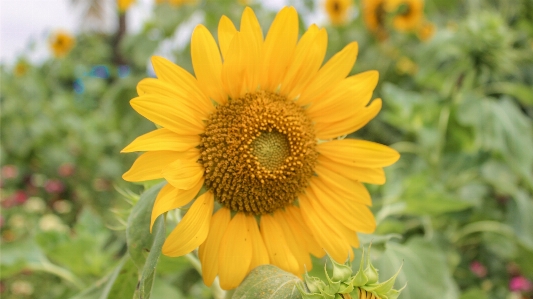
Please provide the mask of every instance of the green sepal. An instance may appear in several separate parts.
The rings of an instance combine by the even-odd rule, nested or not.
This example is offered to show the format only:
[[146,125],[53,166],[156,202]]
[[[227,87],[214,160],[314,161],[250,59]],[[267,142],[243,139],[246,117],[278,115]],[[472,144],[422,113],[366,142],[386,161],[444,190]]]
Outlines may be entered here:
[[384,298],[386,295],[387,299],[397,299],[402,291],[406,288],[407,284],[405,284],[402,288],[398,290],[392,289],[384,296],[383,295],[383,299],[386,299]]
[[368,279],[367,284],[372,284],[377,283],[379,278],[378,271],[372,264],[370,258],[370,253],[371,245],[372,245],[370,242],[367,255],[367,266],[365,270],[364,271]]
[[382,283],[373,285],[369,285],[362,288],[368,291],[375,292],[377,293],[377,295],[383,294],[387,295],[386,294],[391,291],[396,279],[400,272],[402,267],[403,267],[403,263],[401,266],[395,274],[386,281]]
[[335,299],[344,299],[340,294],[336,294],[334,298]]
[[328,273],[327,270],[327,264],[325,264],[324,271],[326,275],[327,281],[328,279],[329,285],[324,289],[324,293],[330,294],[333,295],[339,291],[341,282],[339,281],[334,281],[330,278]]
[[328,253],[328,257],[331,261],[333,265],[333,272],[332,279],[333,279],[337,281],[344,282],[349,281],[353,272],[352,268],[351,267],[351,263],[348,258],[348,262],[345,264],[341,264],[337,263]]
[[305,273],[304,278],[305,284],[306,286],[309,290],[311,294],[318,294],[322,292],[326,287],[326,285],[323,281],[316,277],[312,277]]
[[353,291],[354,287],[352,283],[348,283],[342,282],[338,293],[343,294],[351,293]]
[[365,254],[364,248],[362,248],[363,254],[362,252],[361,260],[358,272],[356,274],[353,279],[351,284],[355,287],[363,286],[368,282],[368,278],[363,269],[364,264],[364,260]]
[[307,293],[307,292],[304,288],[303,284],[300,283],[296,285],[303,299],[324,299],[324,296],[320,294],[316,293]]

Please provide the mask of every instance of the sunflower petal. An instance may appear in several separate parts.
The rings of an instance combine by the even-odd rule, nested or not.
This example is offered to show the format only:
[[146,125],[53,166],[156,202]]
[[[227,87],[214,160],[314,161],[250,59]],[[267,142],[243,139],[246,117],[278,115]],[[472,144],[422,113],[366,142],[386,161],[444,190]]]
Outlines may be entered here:
[[271,215],[266,214],[261,216],[260,230],[272,264],[286,271],[297,274],[299,270],[298,262],[290,249],[281,227]]
[[218,257],[222,239],[225,233],[231,218],[230,210],[223,207],[216,212],[212,217],[208,235],[205,242],[201,244],[198,251],[198,255],[202,266],[202,274],[204,283],[210,287],[218,273],[219,265],[219,261]]
[[340,136],[349,134],[358,130],[364,126],[378,114],[381,109],[382,105],[381,99],[377,99],[372,101],[370,105],[362,109],[357,112],[357,117],[349,117],[340,121],[332,123],[317,123],[315,126],[316,133],[318,138],[325,140],[334,138]]
[[326,169],[334,172],[353,181],[357,181],[365,183],[376,184],[380,185],[385,183],[386,178],[384,173],[383,168],[371,168],[350,166],[332,160],[320,154],[317,160],[318,164],[322,166]]
[[338,196],[335,192],[334,188],[327,188],[328,186],[324,184],[316,184],[317,180],[311,180],[309,187],[317,200],[326,212],[334,216],[344,225],[352,231],[355,231],[365,233],[373,233],[376,227],[376,223],[373,214],[366,205],[356,202],[351,201],[351,199],[343,196]]
[[181,85],[173,85],[173,84],[163,80],[152,78],[145,78],[138,83],[137,87],[137,91],[140,96],[145,95],[149,95],[162,96],[173,99],[180,106],[186,106],[204,119],[206,119],[208,114],[215,109],[209,100],[207,96],[203,94],[200,90],[194,90],[198,88],[196,82],[193,86]]
[[175,257],[184,255],[190,252],[204,242],[208,234],[210,221],[212,216],[214,205],[214,195],[210,192],[206,192],[195,201],[182,219],[168,237],[163,245],[162,253],[168,256]]
[[273,212],[273,216],[275,220],[280,226],[282,230],[288,245],[293,255],[296,259],[299,267],[297,273],[299,274],[303,273],[307,270],[311,270],[312,264],[310,256],[304,245],[300,240],[302,236],[294,233],[291,228],[286,218],[286,213],[281,210]]
[[301,213],[301,209],[295,206],[290,206],[285,209],[287,214],[286,219],[289,225],[295,234],[301,238],[303,238],[305,242],[305,248],[307,248],[311,254],[319,258],[324,256],[325,252],[323,248],[318,244],[314,236],[309,229],[305,223],[302,217]]
[[241,19],[240,30],[242,37],[241,44],[242,48],[241,51],[245,70],[244,75],[244,80],[242,88],[239,95],[240,96],[247,92],[252,92],[256,90],[259,83],[260,65],[263,42],[263,33],[255,14],[251,8],[247,7],[244,11]]
[[398,152],[390,147],[369,141],[352,139],[344,139],[342,140],[336,140],[329,142],[322,143],[317,146],[317,150],[326,157],[334,161],[350,166],[374,168],[389,166],[398,160],[400,156]]
[[204,94],[219,103],[225,103],[227,100],[227,96],[223,91],[221,78],[222,62],[218,46],[211,34],[206,27],[202,25],[198,25],[193,32],[191,42],[191,54],[194,71],[198,81],[203,90]]
[[357,118],[357,112],[367,105],[377,84],[379,76],[377,71],[369,71],[346,78],[328,93],[318,101],[313,103],[307,110],[309,117],[318,123],[323,122],[330,123],[342,120],[348,118]]
[[371,206],[371,197],[369,193],[363,184],[359,182],[351,180],[336,173],[332,171],[321,165],[316,165],[315,170],[318,176],[314,177],[310,180],[319,184],[323,185],[334,194],[335,194],[339,197],[345,198],[349,198],[358,203]]
[[162,170],[169,164],[175,161],[180,157],[179,153],[172,151],[154,151],[152,152],[147,152],[139,156],[135,161],[131,168],[127,172],[123,174],[122,178],[127,181],[134,182],[139,182],[163,178]]
[[299,201],[304,221],[313,233],[317,241],[332,258],[336,261],[342,263],[346,261],[348,255],[352,250],[350,245],[345,239],[342,234],[335,230],[334,226],[327,222],[327,218],[323,216],[324,212],[315,208],[311,203],[311,199],[305,194],[301,194],[299,197]]
[[294,7],[285,7],[278,13],[271,26],[266,37],[263,49],[263,59],[260,86],[264,90],[274,91],[281,82],[283,77],[290,62],[291,57],[296,45],[298,37],[298,16]]
[[171,130],[179,134],[186,135],[196,135],[202,133],[205,126],[200,115],[188,106],[181,105],[173,99],[162,96],[149,95],[145,95],[140,97],[135,98],[130,101],[130,105],[140,114],[151,121],[155,123]]
[[310,81],[316,76],[325,56],[327,47],[327,33],[324,28],[320,29],[315,25],[313,23],[304,34],[297,45],[293,55],[290,60],[290,64],[283,79],[281,87],[281,94],[287,95],[288,99],[294,99],[298,97]]
[[298,98],[298,104],[303,105],[318,102],[323,96],[327,92],[336,85],[349,74],[356,60],[358,50],[358,46],[356,42],[353,42],[349,44],[342,50],[336,54],[320,69],[314,79],[310,82],[302,93],[300,98]]
[[167,151],[180,151],[178,152],[186,151],[197,146],[200,142],[200,135],[180,135],[166,128],[161,128],[140,136],[138,137],[120,152],[125,153],[139,151],[158,151],[162,150]]
[[179,159],[170,164],[163,169],[162,173],[164,178],[172,185],[176,188],[184,190],[188,190],[194,187],[203,177],[204,172],[204,168],[199,164],[193,161],[189,160],[185,160]]
[[150,232],[155,221],[160,215],[169,211],[186,205],[197,195],[201,188],[204,182],[204,179],[201,179],[194,187],[188,190],[181,190],[174,187],[170,184],[165,185],[158,194],[154,203],[152,210],[151,217]]
[[249,271],[253,270],[255,268],[260,265],[269,264],[269,259],[268,252],[265,246],[258,227],[258,224],[254,216],[250,215],[246,216],[247,226],[249,229],[250,236],[252,244],[252,259],[250,264]]
[[[151,61],[158,79],[168,83],[172,86],[177,89],[177,92],[184,92],[190,95],[190,98],[202,103],[206,98],[201,89],[198,82],[195,77],[185,70],[177,65],[162,57],[157,56],[153,56]],[[143,93],[148,92],[142,86],[138,86],[138,91]],[[139,95],[143,95],[140,92]]]
[[219,269],[218,269],[221,287],[227,290],[235,288],[240,284],[248,272],[252,258],[252,242],[249,231],[248,224],[245,213],[237,212],[236,214],[230,222],[222,239],[219,254]]
[[231,20],[223,14],[219,22],[218,31],[218,39],[221,53],[223,58],[226,59],[227,54],[232,39],[237,32],[236,28]]

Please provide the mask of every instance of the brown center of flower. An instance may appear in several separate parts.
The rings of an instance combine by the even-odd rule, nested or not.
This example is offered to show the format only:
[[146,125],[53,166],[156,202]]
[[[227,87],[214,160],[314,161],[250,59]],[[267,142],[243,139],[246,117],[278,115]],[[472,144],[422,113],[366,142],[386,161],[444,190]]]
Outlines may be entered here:
[[233,210],[257,215],[269,213],[291,204],[308,185],[308,181],[314,172],[314,168],[318,154],[316,150],[316,139],[313,127],[303,108],[282,96],[269,92],[260,91],[253,93],[249,93],[241,98],[231,100],[227,103],[219,106],[208,118],[200,147],[201,155],[199,162],[205,169],[205,182],[220,203]]

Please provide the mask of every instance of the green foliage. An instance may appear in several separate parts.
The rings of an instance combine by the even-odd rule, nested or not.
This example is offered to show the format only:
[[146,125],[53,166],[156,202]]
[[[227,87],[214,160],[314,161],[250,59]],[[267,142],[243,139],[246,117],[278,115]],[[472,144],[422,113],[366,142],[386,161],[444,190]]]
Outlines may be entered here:
[[300,294],[297,289],[297,287],[301,282],[299,278],[276,267],[271,265],[262,265],[251,271],[246,278],[236,290],[231,298],[234,299],[255,298],[260,299],[287,298],[285,299],[297,298],[301,298]]

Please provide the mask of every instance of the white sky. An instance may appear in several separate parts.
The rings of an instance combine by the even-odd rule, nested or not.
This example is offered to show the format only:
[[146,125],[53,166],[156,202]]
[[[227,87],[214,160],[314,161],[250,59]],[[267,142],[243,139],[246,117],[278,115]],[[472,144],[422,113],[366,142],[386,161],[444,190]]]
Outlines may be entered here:
[[[33,61],[40,61],[49,55],[46,40],[49,34],[55,30],[60,29],[75,33],[79,25],[77,19],[79,16],[73,9],[71,4],[72,0],[0,0],[0,63],[6,64],[10,65],[14,63],[17,57],[24,53],[29,54],[28,47],[31,42],[35,42],[36,48],[26,57]],[[154,0],[137,0],[135,4],[128,10],[128,30],[134,31],[140,29],[143,22],[151,11],[151,7]],[[268,7],[277,8],[282,7],[286,0],[263,0]],[[115,0],[104,0],[111,9],[114,9]]]

